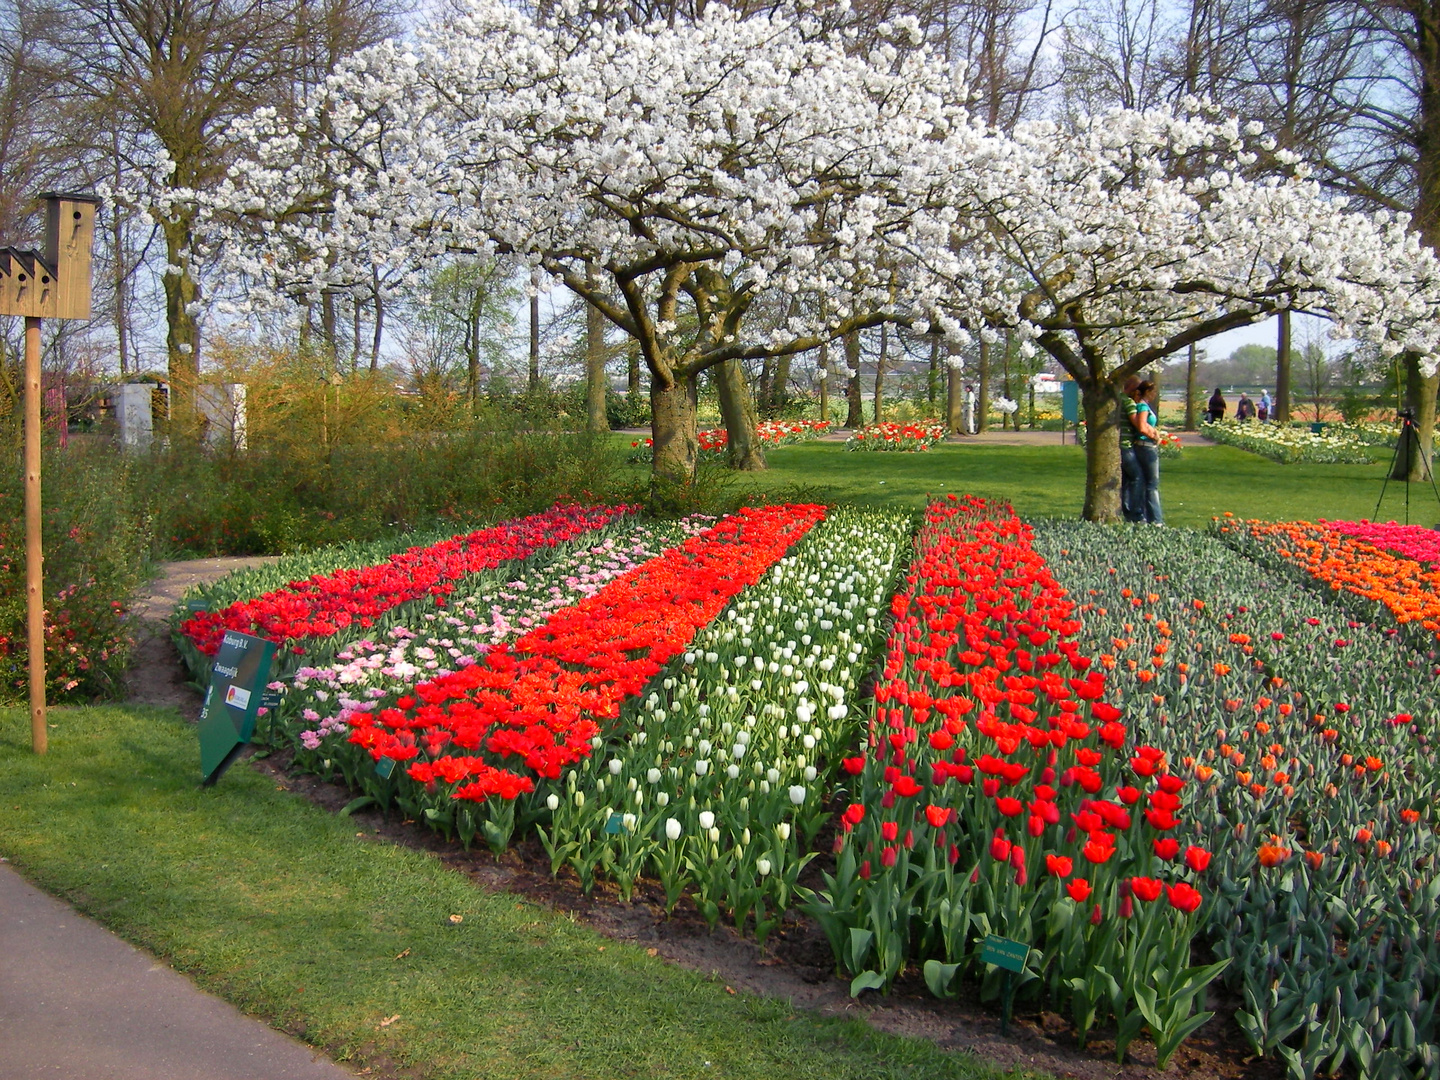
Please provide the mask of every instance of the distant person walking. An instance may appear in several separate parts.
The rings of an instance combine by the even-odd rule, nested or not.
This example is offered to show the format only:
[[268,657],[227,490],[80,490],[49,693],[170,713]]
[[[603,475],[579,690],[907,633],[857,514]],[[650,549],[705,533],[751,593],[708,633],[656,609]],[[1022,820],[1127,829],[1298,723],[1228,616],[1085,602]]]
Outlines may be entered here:
[[1258,404],[1257,419],[1263,423],[1269,421],[1272,417],[1274,405],[1273,401],[1270,396],[1267,389],[1263,390]]
[[1217,423],[1224,419],[1227,409],[1227,404],[1218,386],[1209,400],[1206,415],[1206,422]]
[[964,388],[964,433],[968,435],[976,434],[975,418],[976,394],[974,386],[967,383]]
[[[1122,507],[1129,521],[1159,525],[1164,523],[1159,494],[1159,441],[1158,416],[1153,401],[1157,386],[1153,381],[1144,380],[1126,388],[1130,399],[1125,408],[1134,470],[1131,476],[1129,498],[1122,498]],[[1122,452],[1122,480],[1124,472],[1124,458]]]
[[1236,415],[1236,420],[1240,422],[1247,422],[1255,418],[1255,406],[1253,402],[1246,394],[1242,393],[1237,404]]

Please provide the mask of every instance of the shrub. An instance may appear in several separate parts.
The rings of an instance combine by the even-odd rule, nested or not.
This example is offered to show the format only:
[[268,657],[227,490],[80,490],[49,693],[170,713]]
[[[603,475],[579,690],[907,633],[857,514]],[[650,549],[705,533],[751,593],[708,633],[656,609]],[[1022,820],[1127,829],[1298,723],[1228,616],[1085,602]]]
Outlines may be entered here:
[[[118,689],[132,643],[123,621],[125,602],[146,574],[151,543],[149,514],[134,500],[133,465],[104,448],[78,443],[63,451],[47,447],[42,468],[44,575],[47,697],[56,702],[83,702],[112,697]],[[0,471],[0,703],[13,704],[24,700],[28,693],[23,497],[22,471],[14,466]]]

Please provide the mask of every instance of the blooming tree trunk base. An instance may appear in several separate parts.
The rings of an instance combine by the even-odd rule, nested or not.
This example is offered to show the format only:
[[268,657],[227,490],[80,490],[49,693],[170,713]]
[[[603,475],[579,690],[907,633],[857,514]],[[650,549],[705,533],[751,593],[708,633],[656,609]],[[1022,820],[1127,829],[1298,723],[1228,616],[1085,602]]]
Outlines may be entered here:
[[723,421],[727,432],[727,449],[730,468],[742,471],[760,471],[769,468],[756,430],[757,418],[754,401],[745,382],[743,369],[737,360],[728,360],[713,368]]
[[698,456],[697,382],[694,376],[681,376],[668,383],[659,378],[652,378],[650,391],[652,414],[653,461],[652,472],[652,492],[658,496],[665,490],[687,490],[693,484]]
[[1087,380],[1080,387],[1087,429],[1085,498],[1082,515],[1085,520],[1110,523],[1118,522],[1122,519],[1120,494],[1121,478],[1119,439],[1121,415],[1118,387],[1110,381],[1094,382]]

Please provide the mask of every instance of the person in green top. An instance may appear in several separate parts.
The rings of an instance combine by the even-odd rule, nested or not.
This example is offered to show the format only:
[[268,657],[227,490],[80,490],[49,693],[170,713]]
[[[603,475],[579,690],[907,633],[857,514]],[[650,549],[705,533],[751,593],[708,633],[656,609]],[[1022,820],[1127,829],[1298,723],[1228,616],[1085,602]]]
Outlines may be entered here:
[[[1134,380],[1126,386],[1127,401],[1125,405],[1127,428],[1122,430],[1122,479],[1128,482],[1128,496],[1122,498],[1122,507],[1127,521],[1164,524],[1159,494],[1159,442],[1158,417],[1152,401],[1156,387],[1152,380]],[[1132,465],[1128,473],[1125,468],[1124,441],[1128,441]]]

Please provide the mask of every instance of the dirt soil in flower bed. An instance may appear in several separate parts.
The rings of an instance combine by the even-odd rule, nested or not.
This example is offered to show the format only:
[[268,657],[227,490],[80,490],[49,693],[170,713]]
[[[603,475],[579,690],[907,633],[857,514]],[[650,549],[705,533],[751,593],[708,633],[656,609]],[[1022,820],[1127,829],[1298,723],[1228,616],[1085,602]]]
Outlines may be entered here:
[[[848,983],[834,976],[834,962],[822,931],[813,920],[792,914],[771,936],[764,951],[723,923],[713,933],[687,899],[667,918],[663,892],[656,883],[638,882],[632,903],[622,903],[612,884],[601,883],[586,897],[573,874],[551,877],[548,856],[534,837],[514,845],[498,859],[482,846],[467,852],[422,826],[374,811],[358,811],[352,817],[362,834],[431,853],[487,891],[510,893],[567,912],[605,937],[642,946],[674,963],[708,975],[729,989],[789,1000],[793,1006],[826,1015],[859,1018],[888,1033],[932,1040],[946,1050],[968,1053],[1003,1068],[1032,1070],[1074,1080],[1147,1080],[1178,1075],[1199,1080],[1284,1077],[1280,1063],[1247,1058],[1248,1048],[1230,1018],[1240,1001],[1220,1000],[1216,1017],[1184,1043],[1164,1073],[1154,1067],[1153,1048],[1141,1038],[1130,1045],[1130,1065],[1113,1063],[1113,1042],[1099,1031],[1086,1050],[1077,1049],[1068,1017],[1019,1005],[1008,1035],[1002,1037],[997,1006],[979,1003],[976,986],[967,983],[958,1001],[940,1002],[931,996],[918,972],[899,979],[888,998],[869,991],[858,1002],[849,996]],[[186,587],[262,561],[258,559],[217,559],[164,565],[164,577],[134,605],[138,643],[127,680],[128,703],[176,707],[191,719],[198,715],[202,695],[187,680],[164,621]],[[279,786],[301,793],[323,808],[337,813],[355,797],[346,787],[290,770],[289,750],[251,761]],[[802,883],[818,885],[819,868],[812,863]],[[821,834],[816,846],[827,850],[831,837]]]

